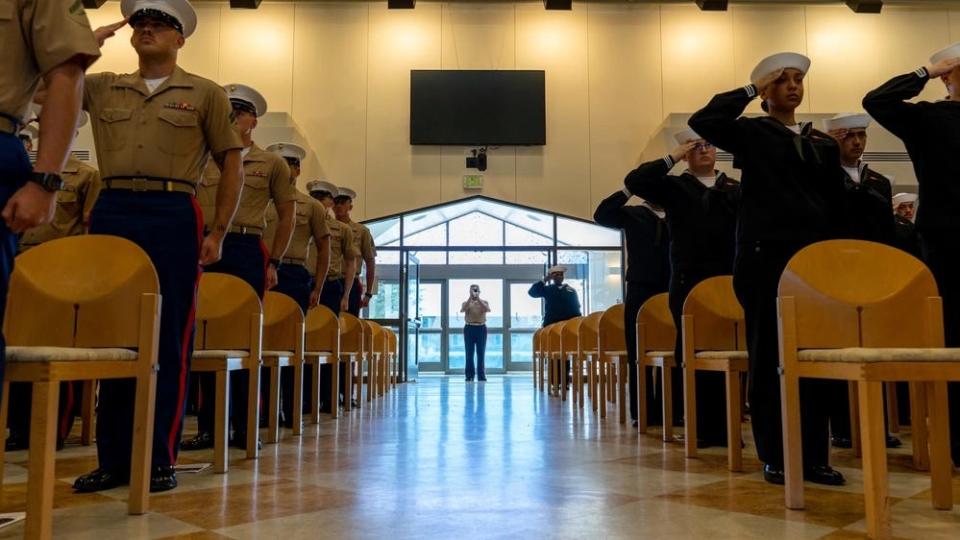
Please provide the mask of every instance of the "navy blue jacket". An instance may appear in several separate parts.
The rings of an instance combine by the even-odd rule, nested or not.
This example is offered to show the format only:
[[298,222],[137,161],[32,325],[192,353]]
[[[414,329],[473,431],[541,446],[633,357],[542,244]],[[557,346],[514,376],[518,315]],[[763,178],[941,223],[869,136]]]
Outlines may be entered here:
[[543,326],[577,317],[582,315],[580,303],[576,291],[568,285],[564,284],[558,286],[553,284],[547,285],[541,280],[532,285],[528,292],[532,298],[544,298],[544,309]]

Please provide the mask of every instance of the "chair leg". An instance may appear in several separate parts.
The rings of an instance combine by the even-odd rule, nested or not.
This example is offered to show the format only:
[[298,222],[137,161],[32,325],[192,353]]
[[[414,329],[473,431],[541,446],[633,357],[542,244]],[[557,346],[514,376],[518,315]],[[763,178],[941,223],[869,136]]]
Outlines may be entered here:
[[785,373],[780,376],[781,392],[781,409],[783,429],[783,449],[785,488],[785,502],[787,509],[804,509],[804,490],[802,474],[803,466],[800,412],[800,397],[799,378],[791,373]]
[[672,377],[673,375],[671,366],[664,364],[661,369],[662,379],[662,390],[661,394],[662,404],[662,422],[663,428],[662,439],[665,443],[674,441],[673,432],[673,414],[672,391]]
[[[366,390],[367,390],[366,401],[371,402],[374,396],[375,390],[375,383],[374,385],[377,361],[372,352],[367,363],[367,367]],[[363,381],[363,376],[361,371],[361,381]]]
[[229,467],[228,444],[229,421],[228,416],[228,406],[230,398],[230,372],[223,370],[215,372],[216,389],[214,439],[214,473],[226,473]]
[[911,418],[911,431],[913,447],[913,457],[914,467],[920,471],[930,470],[930,459],[928,445],[927,410],[927,404],[926,389],[923,383],[909,382],[910,392]]
[[617,378],[618,390],[619,418],[619,424],[626,424],[627,410],[626,406],[627,400],[625,387],[628,375],[627,374],[627,359],[625,355],[618,357],[617,368],[618,374]]
[[[6,433],[6,428],[8,421],[9,393],[9,381],[4,380],[0,382],[0,391],[2,391],[2,397],[0,397],[0,433]],[[0,490],[2,487],[4,478],[5,460],[5,438],[1,436],[0,447]]]
[[893,434],[897,434],[900,433],[898,398],[897,399],[896,382],[888,382],[884,384],[885,388],[886,402],[886,408],[888,431]]
[[930,425],[929,438],[930,471],[932,486],[932,499],[933,507],[940,510],[952,510],[952,479],[953,465],[950,452],[948,398],[947,383],[943,381],[926,383],[928,411]]
[[855,381],[848,381],[848,398],[850,425],[850,432],[852,448],[856,457],[862,457],[862,445],[860,425],[859,402],[859,384]]
[[55,479],[55,461],[57,414],[59,395],[59,381],[33,382],[31,413],[30,440],[26,518],[24,538],[51,538],[52,529],[53,493]]
[[696,396],[696,381],[694,365],[695,359],[685,359],[685,365],[682,371],[683,375],[684,411],[685,457],[692,458],[697,456],[697,441],[698,435],[697,431]]
[[302,416],[304,395],[303,397],[303,383],[304,365],[301,361],[290,368],[294,370],[294,387],[293,402],[292,425],[292,434],[298,436],[302,434],[302,424],[303,420]]
[[727,434],[728,456],[728,467],[730,471],[737,472],[742,471],[741,424],[742,414],[740,396],[740,372],[728,370],[725,374],[727,409]]
[[638,376],[638,429],[639,433],[646,433],[647,429],[647,406],[646,402],[647,368],[638,358],[637,372]]
[[866,520],[868,536],[872,538],[889,538],[891,533],[890,528],[890,503],[888,495],[888,486],[886,444],[886,432],[884,424],[883,395],[883,382],[860,382],[858,401],[860,406],[861,434],[863,449],[863,464],[864,490]]
[[320,374],[321,364],[319,360],[311,363],[311,389],[310,396],[311,412],[310,412],[312,424],[319,424],[320,416],[319,401],[320,403]]
[[331,367],[331,374],[332,378],[330,386],[331,390],[330,400],[331,418],[337,418],[339,414],[339,384],[341,364],[341,360],[338,358],[334,358]]
[[577,384],[578,400],[578,406],[580,410],[583,410],[585,405],[585,399],[584,372],[585,362],[582,356],[578,356],[577,361],[577,372],[578,380]]
[[88,446],[92,444],[93,438],[94,428],[93,424],[95,415],[97,380],[83,381],[83,391],[81,407],[81,445]]
[[282,368],[277,364],[267,368],[269,379],[269,394],[268,398],[269,402],[267,408],[269,417],[267,421],[268,425],[267,432],[265,436],[265,442],[272,444],[277,443],[279,438],[279,397],[280,375]]
[[597,390],[598,378],[596,368],[596,360],[592,356],[587,359],[588,379],[588,390],[591,403],[591,408],[594,413],[598,413]]
[[568,371],[566,368],[566,361],[562,359],[559,360],[560,378],[560,393],[561,401],[567,401],[568,387]]
[[599,414],[601,419],[606,418],[607,404],[607,378],[606,363],[601,356],[598,355],[597,359],[599,379],[598,380],[598,391],[597,402],[599,409]]
[[249,370],[248,403],[247,442],[247,447],[246,454],[248,459],[257,459],[259,455],[259,404],[261,373],[261,366],[258,364]]
[[148,512],[153,445],[157,372],[148,368],[146,372],[137,377],[136,385],[130,478],[128,506],[128,513],[132,515],[140,515]]

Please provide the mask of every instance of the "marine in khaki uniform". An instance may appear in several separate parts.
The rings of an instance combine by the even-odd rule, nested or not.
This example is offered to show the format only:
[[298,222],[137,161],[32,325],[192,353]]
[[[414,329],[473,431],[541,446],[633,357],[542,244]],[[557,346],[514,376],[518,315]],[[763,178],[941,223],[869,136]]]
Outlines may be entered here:
[[[256,89],[240,84],[229,84],[224,86],[235,116],[235,127],[243,141],[243,187],[236,214],[224,240],[223,257],[217,263],[207,267],[206,271],[230,274],[246,281],[262,299],[266,291],[274,287],[278,280],[277,272],[291,237],[295,212],[296,191],[290,180],[290,168],[280,156],[262,149],[251,139],[259,119],[267,110],[266,100]],[[234,433],[229,443],[236,447],[247,448],[247,389],[249,374],[246,370],[231,372],[231,421]],[[196,450],[213,447],[214,409],[215,399],[203,399],[198,414],[198,434],[181,445],[182,450]],[[207,167],[198,194],[205,221],[209,221],[210,210],[220,188],[220,179],[215,168]],[[272,201],[275,205],[278,215],[276,233],[269,247],[261,241],[266,225],[266,211]],[[202,373],[197,378],[203,396],[216,396],[215,378],[212,373]],[[268,381],[263,378],[263,385],[268,388]]]
[[[79,114],[84,69],[100,56],[99,48],[81,4],[68,0],[29,1],[25,0],[9,0],[0,4],[0,137],[0,205],[3,209],[0,225],[0,326],[2,326],[9,280],[17,250],[17,233],[47,223],[53,215],[57,190],[63,185],[60,177],[68,156]],[[42,80],[52,102],[43,121],[43,144],[32,167],[27,154],[38,134],[36,128],[31,125],[25,141],[19,136],[31,112],[31,102]],[[26,447],[31,399],[19,400],[15,397],[11,400],[8,419],[11,426],[21,425],[20,434],[15,426],[4,443],[8,447]],[[0,336],[0,382],[4,378],[5,342]],[[26,535],[42,536],[43,532],[36,530],[32,521],[28,519]]]
[[[298,190],[294,231],[288,250],[278,269],[278,283],[274,290],[287,295],[296,301],[304,312],[317,305],[328,272],[330,253],[330,243],[325,208],[310,196]],[[287,160],[291,172],[291,182],[295,187],[301,171],[300,162],[306,155],[306,150],[294,143],[274,143],[266,148]],[[294,379],[292,370],[286,369],[281,372],[281,392],[283,427],[293,428],[293,411]],[[272,205],[267,212],[267,226],[265,238],[269,243],[276,230],[277,214]],[[313,268],[316,280],[307,269],[307,256],[312,247],[319,253]],[[309,413],[310,406],[319,406],[304,399],[303,412]],[[310,381],[312,366],[307,365],[303,381]]]
[[[121,236],[139,245],[151,258],[159,279],[162,301],[152,460],[151,491],[165,491],[178,485],[174,471],[185,410],[186,386],[192,352],[196,293],[201,267],[219,260],[224,238],[236,208],[241,184],[241,140],[233,126],[230,103],[220,85],[177,67],[178,53],[196,27],[196,14],[187,0],[122,0],[121,7],[125,20],[97,30],[104,39],[129,21],[134,30],[130,41],[138,56],[139,70],[128,74],[103,73],[87,76],[83,103],[90,116],[104,186],[91,216],[90,233]],[[129,482],[134,381],[101,381],[97,430],[99,468],[77,479],[73,487],[80,492],[101,491]],[[201,236],[200,213],[194,193],[210,155],[223,169],[211,233]]]
[[[352,221],[350,214],[353,208],[353,201],[358,197],[354,190],[341,187],[334,199],[334,212],[338,221],[346,224],[351,228],[354,238],[354,244],[359,253],[359,257],[356,261],[357,276],[350,290],[348,312],[355,316],[359,316],[360,309],[367,306],[376,290],[376,249],[371,232],[365,225]],[[362,263],[366,265],[366,289],[361,283],[359,277]]]
[[[350,226],[338,221],[333,214],[333,196],[339,192],[338,187],[327,181],[312,181],[306,185],[311,196],[322,204],[327,214],[327,224],[330,235],[330,263],[327,277],[319,298],[319,304],[328,308],[335,314],[348,311],[350,291],[355,280],[356,268],[356,261],[359,256]],[[330,378],[332,369],[330,365],[323,365],[321,375],[321,399],[330,395]],[[342,399],[345,386],[345,371],[341,369],[340,394]],[[321,402],[320,411],[330,413],[332,404]]]

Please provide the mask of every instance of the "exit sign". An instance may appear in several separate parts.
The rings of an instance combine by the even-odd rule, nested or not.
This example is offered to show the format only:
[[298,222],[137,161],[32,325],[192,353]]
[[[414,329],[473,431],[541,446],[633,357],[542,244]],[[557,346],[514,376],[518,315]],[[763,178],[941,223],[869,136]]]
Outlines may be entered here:
[[481,190],[483,186],[483,175],[463,175],[463,185],[464,189],[469,190]]

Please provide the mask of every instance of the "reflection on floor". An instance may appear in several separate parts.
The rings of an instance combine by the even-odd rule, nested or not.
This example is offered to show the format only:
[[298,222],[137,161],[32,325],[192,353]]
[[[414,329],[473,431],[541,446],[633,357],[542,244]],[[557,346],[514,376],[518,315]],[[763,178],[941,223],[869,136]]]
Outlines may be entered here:
[[[728,474],[723,449],[705,452],[699,459],[685,460],[679,444],[663,444],[652,435],[640,436],[611,417],[601,424],[589,413],[571,412],[569,406],[533,390],[529,376],[491,377],[487,383],[466,383],[459,377],[426,377],[341,418],[307,426],[302,437],[285,436],[279,445],[266,445],[260,461],[245,461],[242,451],[233,451],[231,473],[180,475],[180,489],[151,497],[152,513],[138,517],[125,516],[124,489],[90,496],[71,494],[72,478],[96,466],[94,450],[73,445],[58,454],[54,532],[59,536],[73,538],[297,538],[530,538],[536,536],[564,538],[863,538],[862,478],[850,451],[835,452],[835,461],[850,481],[844,488],[807,488],[807,511],[785,511],[781,489],[762,482],[747,428],[746,473]],[[949,512],[934,511],[929,503],[929,478],[910,469],[908,436],[906,446],[891,455],[891,490],[895,537],[928,539],[960,539],[960,506]],[[7,453],[6,480],[0,499],[0,512],[24,510],[26,452]],[[181,454],[182,462],[210,461],[210,453]],[[0,539],[22,536],[22,524],[0,532]],[[955,499],[960,503],[960,478],[954,484]]]

